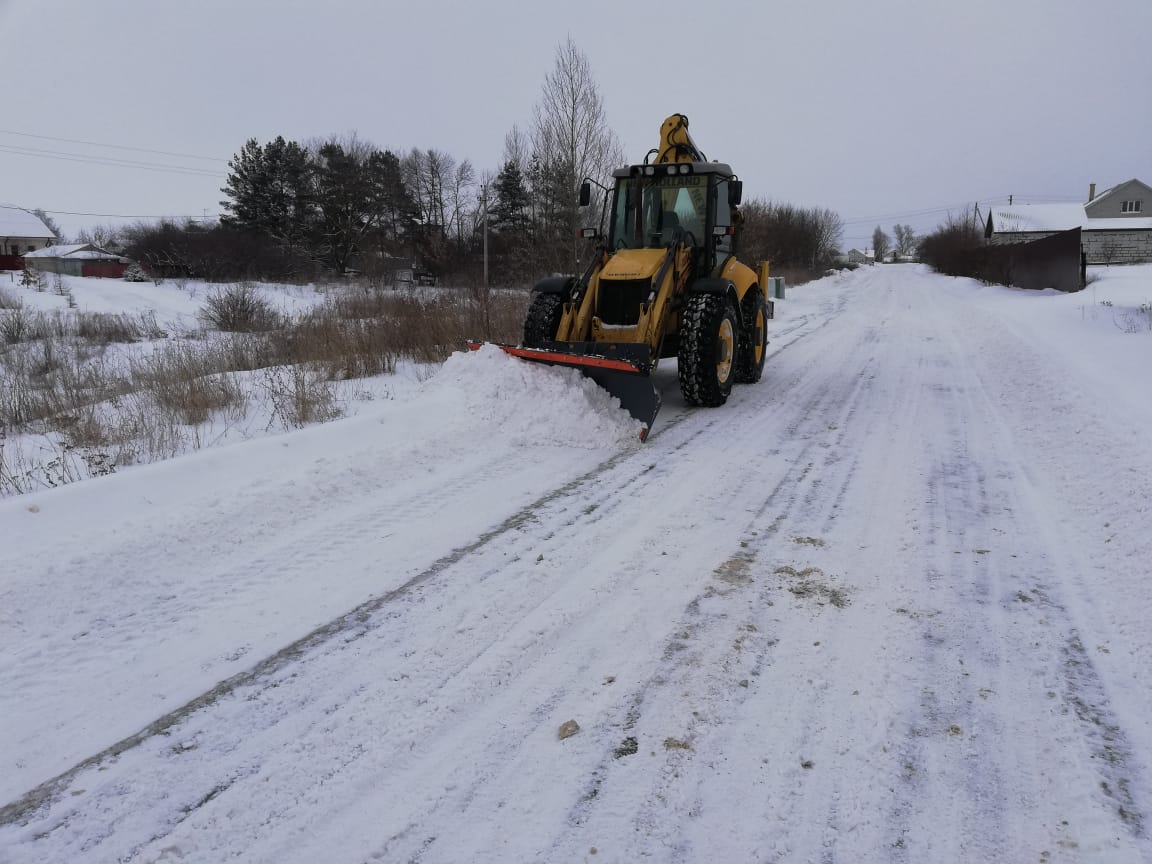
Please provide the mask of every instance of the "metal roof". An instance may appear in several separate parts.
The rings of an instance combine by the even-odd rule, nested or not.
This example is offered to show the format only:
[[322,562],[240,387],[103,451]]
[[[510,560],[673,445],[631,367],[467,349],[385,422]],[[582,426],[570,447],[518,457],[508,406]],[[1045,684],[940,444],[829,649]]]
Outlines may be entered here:
[[1152,217],[1126,217],[1092,218],[1087,215],[1084,203],[1054,203],[1049,204],[1000,205],[990,208],[994,233],[1035,232],[1050,232],[1068,230],[1079,227],[1086,231],[1099,230],[1138,230],[1152,228]]
[[39,250],[25,253],[24,258],[40,258],[51,259],[64,258],[103,259],[118,259],[119,256],[91,244],[69,244],[63,245],[49,246]]
[[37,216],[25,210],[11,207],[0,207],[0,237],[6,237],[51,240],[56,237]]

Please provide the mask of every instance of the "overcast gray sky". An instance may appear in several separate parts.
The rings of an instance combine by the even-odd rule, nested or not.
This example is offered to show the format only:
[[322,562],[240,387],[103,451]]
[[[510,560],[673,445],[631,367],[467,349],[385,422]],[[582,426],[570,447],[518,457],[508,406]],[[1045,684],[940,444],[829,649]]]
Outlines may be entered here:
[[976,200],[1012,194],[1019,200],[1084,200],[1090,181],[1102,188],[1135,176],[1152,183],[1152,0],[913,0],[746,2],[492,0],[488,2],[305,0],[0,0],[0,203],[51,210],[66,232],[121,220],[58,211],[152,217],[217,214],[227,161],[249,137],[306,139],[354,131],[382,148],[434,147],[472,161],[478,171],[498,170],[505,134],[515,123],[526,129],[544,77],[552,67],[557,46],[570,36],[589,58],[612,126],[635,162],[655,144],[660,123],[670,112],[687,114],[695,140],[710,157],[729,162],[745,181],[745,195],[832,208],[846,220],[845,246],[862,245],[878,223],[888,231],[898,221],[925,230]]

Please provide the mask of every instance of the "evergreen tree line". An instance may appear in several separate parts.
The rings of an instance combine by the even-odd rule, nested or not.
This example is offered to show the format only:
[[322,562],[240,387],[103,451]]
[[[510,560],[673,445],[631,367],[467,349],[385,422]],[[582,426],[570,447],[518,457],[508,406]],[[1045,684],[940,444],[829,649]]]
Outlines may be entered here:
[[279,137],[265,145],[250,139],[229,164],[221,224],[226,228],[261,235],[293,257],[302,256],[340,274],[350,269],[377,271],[394,258],[419,258],[431,272],[451,272],[471,251],[477,226],[475,170],[467,159],[457,162],[451,155],[436,149],[415,149],[401,156],[352,136],[307,146]]

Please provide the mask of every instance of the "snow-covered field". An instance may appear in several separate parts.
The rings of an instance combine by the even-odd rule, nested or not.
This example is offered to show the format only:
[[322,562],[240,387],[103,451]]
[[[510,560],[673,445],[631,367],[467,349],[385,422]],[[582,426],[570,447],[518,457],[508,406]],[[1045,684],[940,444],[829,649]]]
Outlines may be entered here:
[[1152,860],[1152,601],[1147,588],[1152,554],[1152,267],[1107,268],[1080,294],[1028,293],[937,276],[914,264],[871,267],[796,288],[778,306],[765,378],[714,410],[686,410],[678,396],[674,364],[655,375],[666,404],[644,446],[629,419],[575,373],[521,364],[494,350],[453,357],[436,376],[333,423],[196,454],[0,503],[0,862],[422,861],[1133,862]]
[[[174,330],[190,328],[197,326],[197,314],[204,305],[205,298],[222,286],[195,280],[165,280],[156,285],[152,282],[132,283],[110,278],[84,278],[60,275],[60,291],[71,292],[77,310],[100,313],[130,313],[153,312],[160,324]],[[45,286],[43,291],[21,286],[21,273],[14,271],[0,271],[0,289],[18,298],[26,308],[42,311],[65,310],[70,308],[67,296],[57,290],[54,274],[45,274]],[[319,304],[324,296],[324,287],[277,284],[273,285],[255,285],[261,296],[286,313],[302,311]]]
[[[71,420],[73,425],[20,422],[0,434],[0,497],[64,485],[196,450],[251,440],[308,424],[296,417],[296,388],[307,390],[322,416],[357,416],[367,403],[409,394],[432,370],[421,364],[396,357],[396,375],[334,380],[312,368],[264,365],[254,370],[230,365],[229,346],[246,341],[246,336],[214,331],[203,314],[210,297],[233,288],[184,279],[130,284],[123,280],[47,275],[41,290],[20,284],[19,274],[0,271],[0,345],[9,353],[0,355],[0,428],[10,416],[43,415],[34,407],[23,411],[10,407],[55,398],[55,408],[42,414]],[[354,285],[339,283],[325,286],[245,283],[272,312],[290,321],[335,299],[359,293]],[[183,383],[196,366],[216,368],[211,384],[228,393],[227,402],[200,416]],[[81,318],[90,321],[101,316],[119,318],[135,337],[106,339],[76,333]],[[55,332],[48,338],[8,339],[15,315],[27,320],[25,330],[32,331],[36,321],[64,324],[65,336]],[[391,292],[385,299],[429,299],[437,289],[422,289],[422,294]],[[175,391],[146,383],[160,379]],[[2,308],[19,303],[18,311]]]

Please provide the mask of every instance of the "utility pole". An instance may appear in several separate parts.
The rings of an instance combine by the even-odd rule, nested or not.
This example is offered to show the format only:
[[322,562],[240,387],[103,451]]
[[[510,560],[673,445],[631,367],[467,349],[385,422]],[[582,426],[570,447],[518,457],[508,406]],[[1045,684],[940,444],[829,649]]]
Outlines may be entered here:
[[486,293],[488,289],[488,217],[487,194],[487,184],[482,184],[482,208],[483,230],[483,288]]

